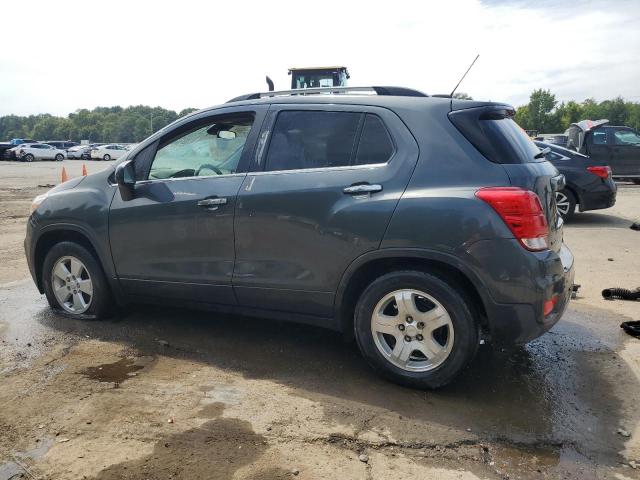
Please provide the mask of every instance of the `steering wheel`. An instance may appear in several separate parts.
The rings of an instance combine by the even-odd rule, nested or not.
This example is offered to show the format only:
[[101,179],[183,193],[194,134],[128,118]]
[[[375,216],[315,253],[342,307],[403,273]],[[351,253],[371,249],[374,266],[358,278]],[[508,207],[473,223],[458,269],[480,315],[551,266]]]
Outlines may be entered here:
[[223,175],[223,172],[217,167],[210,164],[202,164],[196,171],[194,175],[198,177],[202,169],[208,169],[213,171],[218,175]]

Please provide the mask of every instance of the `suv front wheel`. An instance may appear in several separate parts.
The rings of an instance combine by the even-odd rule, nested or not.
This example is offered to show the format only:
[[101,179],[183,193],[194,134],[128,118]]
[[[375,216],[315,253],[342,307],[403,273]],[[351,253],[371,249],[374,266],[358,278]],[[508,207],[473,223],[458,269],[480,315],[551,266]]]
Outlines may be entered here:
[[51,307],[74,317],[89,319],[98,319],[106,316],[111,309],[111,297],[105,276],[99,264],[95,258],[85,247],[73,242],[66,241],[57,244],[51,248],[45,258],[42,273],[43,285],[47,299]]
[[450,382],[474,357],[479,343],[478,327],[472,315],[473,310],[466,297],[453,282],[446,281],[427,273],[416,271],[398,271],[379,277],[368,286],[359,299],[355,313],[355,335],[361,352],[374,369],[395,382],[413,387],[426,388],[438,388]]

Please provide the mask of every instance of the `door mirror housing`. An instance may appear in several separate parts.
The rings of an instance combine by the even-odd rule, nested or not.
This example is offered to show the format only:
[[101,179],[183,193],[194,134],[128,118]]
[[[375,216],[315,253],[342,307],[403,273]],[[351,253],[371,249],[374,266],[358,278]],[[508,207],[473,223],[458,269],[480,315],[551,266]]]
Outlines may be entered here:
[[119,164],[116,168],[115,173],[115,179],[120,191],[122,199],[126,201],[132,199],[133,197],[135,182],[135,171],[133,161],[129,160]]

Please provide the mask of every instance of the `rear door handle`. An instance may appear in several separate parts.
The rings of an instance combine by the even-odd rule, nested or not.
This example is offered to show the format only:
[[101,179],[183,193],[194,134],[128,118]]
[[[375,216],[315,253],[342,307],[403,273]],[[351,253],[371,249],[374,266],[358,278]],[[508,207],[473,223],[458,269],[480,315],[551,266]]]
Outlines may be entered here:
[[372,184],[365,183],[361,184],[355,184],[343,189],[344,194],[355,194],[374,193],[382,191],[383,189],[382,185],[376,184]]
[[217,210],[219,206],[227,203],[227,198],[207,198],[209,199],[204,199],[197,202],[197,205],[200,207],[206,208],[209,210]]

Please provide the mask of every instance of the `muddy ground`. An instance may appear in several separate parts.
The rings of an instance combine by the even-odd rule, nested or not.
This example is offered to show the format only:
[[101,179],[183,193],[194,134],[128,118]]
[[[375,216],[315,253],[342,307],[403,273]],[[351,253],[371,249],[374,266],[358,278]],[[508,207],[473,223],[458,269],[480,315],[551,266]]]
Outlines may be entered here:
[[[640,424],[640,341],[624,334],[618,326],[623,320],[640,319],[640,303],[603,301],[599,290],[611,286],[640,287],[640,233],[627,228],[640,216],[640,186],[621,185],[617,205],[610,210],[581,214],[565,228],[565,238],[577,258],[576,282],[583,286],[564,319],[548,335],[510,352],[484,346],[473,364],[455,384],[434,393],[402,388],[375,377],[352,344],[344,344],[338,334],[309,327],[189,311],[139,308],[106,322],[77,322],[52,313],[28,277],[21,244],[31,198],[59,181],[61,163],[20,164],[0,161],[0,478],[77,479],[215,479],[342,478],[347,479],[432,478],[436,479],[640,478]],[[82,161],[63,162],[72,177],[80,174]],[[107,167],[104,162],[85,162],[90,172]]]

